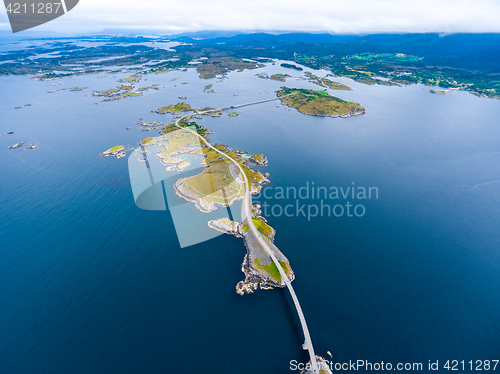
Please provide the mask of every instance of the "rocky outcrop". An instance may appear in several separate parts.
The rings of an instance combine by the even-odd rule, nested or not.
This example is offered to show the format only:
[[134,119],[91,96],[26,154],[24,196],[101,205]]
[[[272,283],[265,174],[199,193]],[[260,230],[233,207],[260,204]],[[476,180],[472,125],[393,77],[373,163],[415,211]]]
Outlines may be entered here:
[[[272,274],[268,271],[268,265],[275,265],[267,252],[263,249],[257,241],[252,232],[242,232],[247,250],[242,266],[242,271],[245,275],[245,280],[239,282],[236,286],[236,292],[241,295],[252,293],[258,289],[267,290],[274,288],[282,288],[286,286],[278,280],[274,278]],[[295,275],[289,264],[288,260],[275,245],[269,242],[269,246],[284,269],[290,281],[295,280]]]
[[262,154],[258,154],[251,157],[250,160],[260,166],[265,166],[268,164],[268,160],[266,156]]
[[238,237],[243,238],[243,235],[241,231],[241,224],[238,223],[230,220],[227,218],[222,218],[220,219],[212,220],[208,222],[208,226],[218,231]]

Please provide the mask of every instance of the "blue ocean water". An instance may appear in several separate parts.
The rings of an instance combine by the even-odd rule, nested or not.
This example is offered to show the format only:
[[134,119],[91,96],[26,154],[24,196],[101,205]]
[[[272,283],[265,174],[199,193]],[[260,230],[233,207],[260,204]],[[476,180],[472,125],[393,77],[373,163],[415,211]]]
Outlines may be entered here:
[[[132,147],[147,134],[133,124],[139,118],[168,123],[170,116],[151,113],[151,109],[177,102],[183,94],[191,105],[199,107],[242,103],[271,97],[283,83],[254,77],[257,72],[285,72],[277,64],[251,71],[229,73],[228,80],[199,80],[194,70],[149,76],[140,85],[160,84],[160,91],[148,91],[141,97],[105,103],[90,92],[114,87],[124,74],[87,75],[58,81],[37,82],[25,77],[0,77],[1,133],[15,131],[14,135],[0,137],[0,205],[2,209],[0,264],[0,373],[22,373],[287,373],[290,360],[306,361],[300,328],[286,291],[272,290],[239,297],[233,288],[243,277],[240,267],[246,250],[240,239],[224,236],[181,250],[168,212],[141,211],[134,205],[126,159],[102,158],[99,153],[118,144]],[[500,260],[499,246],[500,176],[500,102],[459,92],[436,96],[422,90],[422,86],[394,87],[368,86],[340,78],[354,90],[331,92],[343,98],[366,106],[367,114],[343,120],[307,116],[271,102],[239,109],[239,117],[204,118],[199,123],[213,131],[210,140],[254,153],[267,154],[272,183],[268,187],[345,186],[378,187],[379,198],[363,201],[367,213],[362,217],[266,217],[277,232],[275,243],[289,259],[297,277],[293,284],[302,304],[317,353],[324,356],[329,349],[337,363],[360,359],[375,362],[418,362],[460,360],[500,359]],[[286,71],[293,76],[285,83],[291,87],[317,88],[301,78],[301,73]],[[22,141],[35,142],[41,147],[34,151],[6,150],[7,146]],[[74,86],[90,87],[83,91],[50,91]],[[216,95],[203,92],[205,84],[214,84]],[[280,199],[269,199],[270,204],[286,204]]]

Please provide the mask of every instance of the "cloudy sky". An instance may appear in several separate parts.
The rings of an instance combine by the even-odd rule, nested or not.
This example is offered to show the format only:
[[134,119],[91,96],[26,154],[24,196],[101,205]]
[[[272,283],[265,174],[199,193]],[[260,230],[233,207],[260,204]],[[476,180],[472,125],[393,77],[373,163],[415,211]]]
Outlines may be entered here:
[[[167,33],[206,30],[222,30],[309,31],[339,33],[406,32],[500,32],[500,0],[343,0],[311,0],[307,1],[287,0],[254,0],[250,1],[228,0],[135,0],[80,0],[79,4],[68,14],[33,30],[46,31],[73,32],[98,31],[109,28],[152,29]],[[0,30],[10,30],[6,13],[4,9],[0,15]]]

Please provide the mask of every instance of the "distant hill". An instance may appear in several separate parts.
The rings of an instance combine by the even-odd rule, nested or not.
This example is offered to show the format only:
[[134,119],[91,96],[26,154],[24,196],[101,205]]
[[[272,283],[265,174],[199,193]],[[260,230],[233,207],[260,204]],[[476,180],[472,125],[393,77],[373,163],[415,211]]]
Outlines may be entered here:
[[430,33],[408,34],[339,35],[320,33],[287,33],[275,34],[262,32],[250,33],[241,33],[233,35],[229,32],[201,32],[197,33],[170,36],[174,39],[185,41],[192,41],[196,38],[205,38],[196,42],[202,44],[216,44],[224,43],[230,48],[250,48],[267,47],[279,49],[285,54],[294,52],[317,56],[326,55],[344,56],[359,53],[369,52],[376,53],[403,53],[425,57],[428,64],[446,65],[452,67],[490,72],[500,71],[500,34],[448,34]]

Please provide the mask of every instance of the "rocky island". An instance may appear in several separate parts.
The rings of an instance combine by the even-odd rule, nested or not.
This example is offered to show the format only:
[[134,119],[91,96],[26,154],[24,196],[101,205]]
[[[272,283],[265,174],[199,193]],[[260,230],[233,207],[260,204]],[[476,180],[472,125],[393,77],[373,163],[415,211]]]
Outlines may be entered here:
[[267,157],[265,155],[261,154],[256,154],[258,155],[253,155],[250,159],[250,160],[260,166],[264,166],[267,165],[268,161]]
[[27,141],[23,141],[23,142],[18,143],[8,147],[7,149],[14,149],[22,147],[26,142]]
[[116,146],[109,149],[100,154],[102,156],[115,156],[118,158],[124,157],[126,155],[125,148],[123,145],[118,145],[120,146]]
[[337,97],[332,96],[324,91],[318,91],[307,89],[303,89],[282,87],[277,93],[278,96],[283,104],[296,109],[302,113],[315,116],[338,117],[346,118],[356,115],[365,114],[365,109],[357,103],[345,101]]
[[310,72],[305,72],[305,76],[313,83],[323,87],[326,88],[342,90],[352,90],[352,88],[346,85],[342,84],[341,83],[332,81],[328,79],[319,77],[315,75]]
[[274,74],[269,76],[267,73],[256,74],[257,77],[265,79],[270,79],[272,80],[285,82],[287,77],[288,78],[291,77],[290,75],[286,74]]
[[184,112],[195,111],[195,109],[190,106],[190,104],[182,102],[177,103],[179,104],[173,104],[166,106],[164,106],[158,109],[151,111],[153,112],[161,114],[171,113],[174,114],[178,114]]
[[23,149],[24,151],[28,150],[32,150],[40,148],[34,143],[33,143]]

